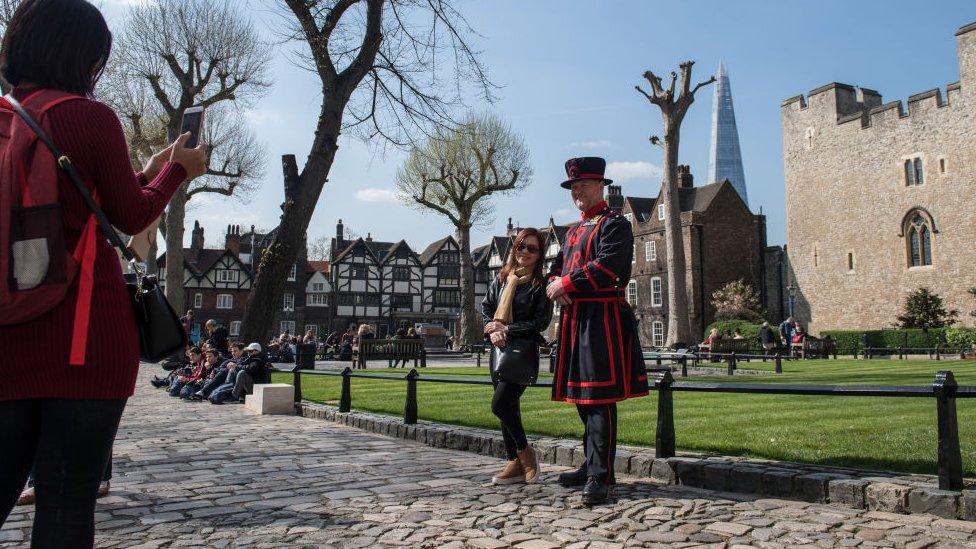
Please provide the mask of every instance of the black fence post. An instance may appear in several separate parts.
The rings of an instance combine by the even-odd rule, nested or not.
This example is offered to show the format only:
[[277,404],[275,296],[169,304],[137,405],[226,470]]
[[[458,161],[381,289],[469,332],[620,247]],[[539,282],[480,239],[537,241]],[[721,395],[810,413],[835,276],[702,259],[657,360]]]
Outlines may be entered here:
[[682,377],[688,377],[687,360],[687,355],[681,355],[679,358],[679,362],[681,366],[681,373]]
[[935,360],[941,360],[941,343],[939,343],[935,348]]
[[781,355],[778,351],[775,355],[775,373],[777,374],[781,374],[783,373],[782,364],[782,359]]
[[347,367],[341,372],[342,380],[339,408],[339,412],[349,412],[351,409],[351,376],[352,372],[351,368]]
[[870,348],[868,344],[868,337],[867,333],[862,333],[862,348],[863,354],[865,359],[870,359],[871,355]]
[[904,348],[903,347],[899,347],[899,357],[898,355],[899,360],[903,359],[903,355],[905,354]]
[[938,371],[933,387],[937,402],[938,444],[938,464],[939,488],[945,490],[961,490],[963,486],[962,463],[956,411],[956,402],[955,393],[958,386],[951,371]]
[[300,403],[302,400],[301,377],[301,369],[300,365],[296,363],[292,371],[293,375],[294,399],[294,403]]
[[480,368],[481,366],[481,361],[482,347],[479,346],[476,351],[477,362],[476,363],[476,367]]
[[735,361],[735,352],[729,354],[726,358],[727,366],[727,374],[731,376],[734,375]]
[[658,391],[658,399],[657,422],[655,440],[655,457],[660,458],[675,457],[675,434],[673,404],[673,393],[671,386],[674,380],[670,370],[656,373],[654,386]]
[[419,375],[416,369],[412,369],[406,374],[407,387],[404,414],[404,424],[416,424],[418,415],[417,398],[417,379]]
[[556,355],[558,349],[558,345],[552,345],[550,349],[549,360],[549,373],[555,373]]

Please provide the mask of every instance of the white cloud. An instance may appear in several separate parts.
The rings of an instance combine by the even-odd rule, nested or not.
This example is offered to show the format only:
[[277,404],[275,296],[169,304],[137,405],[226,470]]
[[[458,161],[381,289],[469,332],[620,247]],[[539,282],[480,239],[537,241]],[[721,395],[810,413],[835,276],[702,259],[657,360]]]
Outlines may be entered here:
[[663,173],[662,167],[647,162],[637,161],[635,162],[612,162],[607,165],[606,174],[607,177],[616,181],[624,181],[642,179],[659,179]]
[[571,220],[577,218],[579,212],[576,210],[572,210],[567,208],[563,208],[553,212],[554,220],[558,221],[562,221]]
[[392,189],[372,188],[368,188],[357,191],[354,195],[355,199],[364,202],[382,202],[393,203],[397,202],[395,193]]
[[573,142],[568,145],[569,148],[586,149],[606,149],[612,147],[612,142],[608,140],[589,140],[591,141]]

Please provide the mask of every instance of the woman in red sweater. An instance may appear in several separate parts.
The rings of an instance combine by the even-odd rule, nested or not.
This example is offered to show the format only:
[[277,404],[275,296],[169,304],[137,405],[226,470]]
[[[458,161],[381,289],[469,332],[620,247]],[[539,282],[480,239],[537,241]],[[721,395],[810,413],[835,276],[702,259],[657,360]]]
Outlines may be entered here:
[[[83,364],[69,365],[76,304],[79,296],[77,278],[61,304],[26,324],[0,326],[0,346],[6,353],[0,364],[0,428],[4,441],[0,449],[0,525],[5,521],[33,465],[37,505],[32,536],[33,547],[91,547],[94,539],[93,515],[96,492],[110,455],[112,442],[127,398],[132,395],[139,365],[139,341],[117,254],[99,233],[94,245],[94,282]],[[54,89],[81,97],[55,105],[46,113],[52,139],[72,161],[89,188],[95,192],[108,219],[123,232],[135,235],[154,221],[183,182],[203,174],[205,167],[203,144],[193,150],[184,147],[188,133],[151,159],[142,174],[133,173],[122,127],[111,108],[89,99],[111,51],[111,35],[99,10],[84,0],[23,0],[11,19],[0,50],[0,71],[18,101],[30,103],[29,96],[39,89]],[[59,173],[59,198],[67,250],[73,250],[91,213],[68,178]]]

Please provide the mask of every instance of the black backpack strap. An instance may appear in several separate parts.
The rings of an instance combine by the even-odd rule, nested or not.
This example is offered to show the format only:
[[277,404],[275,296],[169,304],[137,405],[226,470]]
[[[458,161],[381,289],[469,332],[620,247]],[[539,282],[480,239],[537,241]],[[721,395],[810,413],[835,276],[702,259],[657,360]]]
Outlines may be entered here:
[[101,209],[95,201],[87,186],[85,185],[68,157],[62,154],[56,145],[46,133],[27,112],[19,102],[11,94],[7,94],[4,98],[51,152],[60,167],[68,176],[95,217],[102,231],[107,237],[110,243],[117,248],[127,261],[134,261],[135,257],[121,239]]

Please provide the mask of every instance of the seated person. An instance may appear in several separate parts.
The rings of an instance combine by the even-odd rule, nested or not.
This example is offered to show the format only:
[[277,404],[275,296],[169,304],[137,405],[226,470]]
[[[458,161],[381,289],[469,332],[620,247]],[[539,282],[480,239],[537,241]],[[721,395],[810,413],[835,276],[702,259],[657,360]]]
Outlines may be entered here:
[[174,397],[179,396],[181,390],[186,384],[200,379],[204,369],[203,351],[198,347],[192,347],[189,351],[190,366],[176,371],[169,386],[169,394]]
[[203,400],[207,398],[220,386],[227,383],[229,375],[236,366],[238,362],[242,361],[244,357],[244,343],[236,342],[230,346],[231,358],[223,360],[213,370],[208,378],[204,381],[199,390],[188,397],[192,400]]
[[190,399],[192,395],[201,389],[213,376],[224,359],[221,356],[217,349],[211,347],[204,350],[204,367],[197,379],[190,379],[184,384],[179,393],[180,398],[185,399]]
[[233,368],[229,368],[225,383],[216,388],[209,397],[210,401],[215,404],[222,404],[226,402],[242,402],[245,395],[252,393],[254,383],[264,383],[268,381],[269,375],[266,358],[262,354],[261,345],[255,342],[250,344],[243,349],[243,354],[241,359],[232,364]]

